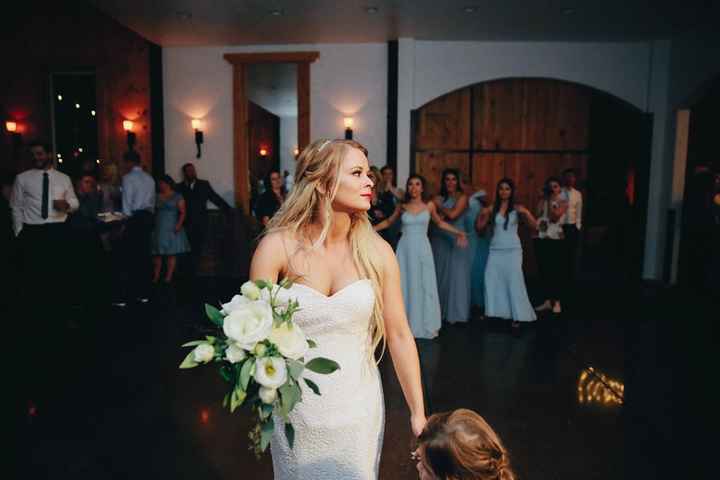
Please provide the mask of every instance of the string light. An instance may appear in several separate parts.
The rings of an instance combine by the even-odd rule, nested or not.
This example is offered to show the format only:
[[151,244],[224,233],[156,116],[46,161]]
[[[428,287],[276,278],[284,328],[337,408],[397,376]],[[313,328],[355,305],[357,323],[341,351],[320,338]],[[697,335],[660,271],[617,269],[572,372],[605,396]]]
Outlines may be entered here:
[[589,404],[593,403],[605,406],[616,406],[624,404],[624,383],[612,378],[601,372],[597,371],[592,367],[588,367],[582,370],[579,376],[577,389],[578,401],[581,404]]

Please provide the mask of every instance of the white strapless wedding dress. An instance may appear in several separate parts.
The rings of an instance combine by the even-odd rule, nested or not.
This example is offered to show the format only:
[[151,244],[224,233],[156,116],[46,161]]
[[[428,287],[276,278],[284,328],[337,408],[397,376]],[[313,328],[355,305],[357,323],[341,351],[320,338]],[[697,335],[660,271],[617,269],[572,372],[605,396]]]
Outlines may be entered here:
[[296,283],[290,288],[288,296],[299,301],[301,310],[295,314],[295,320],[308,337],[316,341],[319,347],[309,350],[305,360],[320,356],[332,359],[340,364],[340,370],[328,375],[319,375],[306,370],[303,374],[320,386],[321,396],[316,396],[301,380],[302,400],[289,415],[295,430],[294,449],[290,449],[285,438],[282,420],[275,418],[275,431],[271,444],[271,450],[275,480],[377,480],[384,427],[384,401],[379,373],[374,360],[368,360],[370,353],[369,328],[374,302],[374,293],[369,279],[357,280],[329,297],[310,287]]

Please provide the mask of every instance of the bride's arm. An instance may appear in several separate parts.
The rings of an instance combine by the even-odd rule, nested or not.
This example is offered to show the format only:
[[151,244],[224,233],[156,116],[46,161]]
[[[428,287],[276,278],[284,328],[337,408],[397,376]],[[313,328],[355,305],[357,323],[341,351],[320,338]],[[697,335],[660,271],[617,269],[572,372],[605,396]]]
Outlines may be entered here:
[[285,264],[286,266],[285,248],[281,233],[274,233],[266,236],[262,239],[256,249],[251,262],[250,271],[250,280],[266,280],[276,284]]
[[390,245],[385,241],[378,239],[383,260],[383,313],[387,346],[391,355],[396,374],[398,378],[411,414],[411,425],[413,432],[417,437],[421,433],[426,421],[418,353],[413,335],[408,324],[403,302],[400,279],[400,272],[396,257]]

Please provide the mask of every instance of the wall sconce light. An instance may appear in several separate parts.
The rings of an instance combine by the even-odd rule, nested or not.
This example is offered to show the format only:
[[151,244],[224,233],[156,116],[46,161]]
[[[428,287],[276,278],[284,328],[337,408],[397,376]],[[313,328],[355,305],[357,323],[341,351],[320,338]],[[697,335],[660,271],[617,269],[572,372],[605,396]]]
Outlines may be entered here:
[[353,139],[353,131],[352,129],[354,121],[352,117],[345,117],[344,119],[345,133],[345,139],[349,140]]
[[201,146],[204,142],[204,137],[202,129],[202,123],[200,119],[192,119],[191,122],[192,127],[195,133],[195,142],[197,149],[196,158],[200,158],[202,153],[201,152]]
[[264,157],[267,156],[268,152],[267,148],[261,147],[259,151],[260,156]]
[[6,129],[10,134],[12,138],[13,146],[17,148],[21,145],[22,141],[22,137],[18,130],[18,126],[16,122],[12,121],[6,121],[5,125]]
[[133,150],[134,146],[136,143],[136,134],[132,131],[134,126],[133,122],[129,120],[123,120],[123,128],[127,134],[127,142],[129,150]]
[[298,147],[295,147],[293,151],[294,156],[297,157],[299,155],[300,151]]

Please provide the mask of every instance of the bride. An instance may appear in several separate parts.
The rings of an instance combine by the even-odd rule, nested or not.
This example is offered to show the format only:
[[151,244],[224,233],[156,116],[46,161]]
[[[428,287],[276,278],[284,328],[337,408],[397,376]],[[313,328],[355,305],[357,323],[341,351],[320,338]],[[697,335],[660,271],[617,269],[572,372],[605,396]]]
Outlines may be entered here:
[[307,371],[303,374],[319,385],[321,396],[315,395],[303,385],[303,399],[290,414],[295,431],[294,448],[288,446],[279,417],[271,444],[275,480],[364,480],[377,479],[384,426],[384,404],[381,383],[374,355],[377,346],[388,347],[409,409],[412,432],[419,436],[426,422],[417,350],[405,314],[398,263],[391,247],[374,232],[366,213],[371,204],[373,182],[368,177],[367,151],[357,142],[346,140],[317,140],[306,148],[297,160],[294,188],[270,222],[252,260],[250,276],[253,280],[263,279],[275,282],[287,277],[295,280],[287,295],[299,301],[301,308],[294,317],[303,332],[318,343],[309,356],[324,356],[337,361],[341,368],[331,375],[316,375]]

